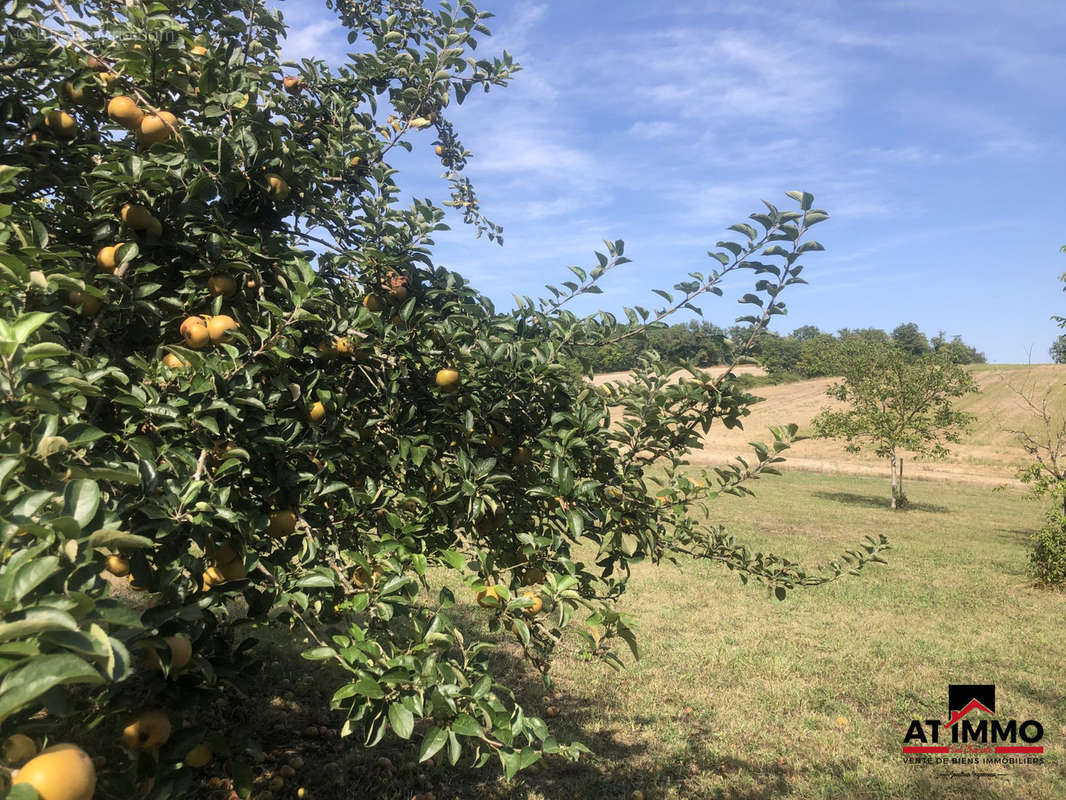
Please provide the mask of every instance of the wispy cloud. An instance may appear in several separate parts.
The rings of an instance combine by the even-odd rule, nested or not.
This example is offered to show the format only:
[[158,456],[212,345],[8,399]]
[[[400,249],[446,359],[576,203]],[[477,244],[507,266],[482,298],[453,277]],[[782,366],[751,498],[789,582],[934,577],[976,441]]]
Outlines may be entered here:
[[[615,309],[623,302],[655,305],[649,287],[671,284],[689,271],[711,268],[704,252],[765,199],[789,208],[784,189],[807,189],[833,218],[815,233],[830,250],[811,259],[808,273],[822,288],[795,297],[803,318],[826,329],[861,323],[851,305],[878,297],[869,315],[915,320],[934,330],[950,309],[979,308],[984,318],[995,315],[989,304],[1025,306],[1013,284],[988,297],[988,282],[1002,278],[1003,255],[991,242],[1006,238],[1017,275],[1057,269],[1039,254],[1058,252],[1057,190],[1063,179],[1053,155],[1063,148],[1063,89],[1053,77],[1066,71],[1066,4],[1044,0],[1006,6],[992,0],[864,0],[773,0],[757,4],[678,0],[666,5],[591,0],[587,6],[544,3],[498,4],[493,36],[476,55],[511,51],[525,68],[507,90],[472,93],[462,107],[449,106],[448,116],[474,154],[466,172],[478,188],[485,214],[505,225],[505,248],[474,240],[464,225],[438,237],[437,260],[458,268],[502,304],[512,292],[539,294],[541,284],[565,279],[567,263],[588,264],[602,237],[625,238],[635,264],[613,276],[608,294],[589,303]],[[344,36],[334,25],[294,4],[290,54],[321,55]],[[1038,311],[974,327],[995,339],[972,341],[994,358],[1014,346],[1003,337],[1031,341],[1043,335]],[[436,161],[414,155],[397,163],[422,197],[440,190],[417,170],[436,171]],[[736,310],[711,304],[724,319]]]
[[[790,125],[811,121],[837,107],[841,101],[840,85],[826,58],[793,41],[786,43],[759,32],[709,28],[685,29],[673,28],[630,37],[621,46],[599,57],[600,80],[610,80],[611,75],[622,77],[635,97],[668,118],[694,120],[713,128],[729,128],[746,119],[774,122],[787,117]],[[797,75],[796,64],[803,64],[802,79]]]
[[627,131],[629,135],[641,139],[651,140],[677,136],[683,131],[677,123],[665,120],[648,120],[635,122]]
[[995,108],[991,104],[980,106],[930,94],[910,95],[896,99],[894,109],[908,124],[922,129],[919,135],[931,132],[945,132],[951,136],[952,149],[958,157],[970,158],[988,155],[1026,157],[1038,153],[1042,148],[1039,135],[1028,129],[1023,122],[1003,108]]

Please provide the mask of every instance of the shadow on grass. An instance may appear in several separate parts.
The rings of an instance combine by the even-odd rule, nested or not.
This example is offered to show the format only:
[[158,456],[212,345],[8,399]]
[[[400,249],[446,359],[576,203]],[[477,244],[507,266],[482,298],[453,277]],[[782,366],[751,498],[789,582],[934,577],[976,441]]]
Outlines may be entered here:
[[[653,800],[668,798],[694,800],[772,800],[777,799],[806,800],[816,790],[820,797],[853,800],[883,800],[886,796],[906,800],[1000,800],[1025,794],[1005,794],[1002,779],[979,779],[918,766],[901,780],[857,773],[854,758],[820,760],[814,763],[751,754],[750,758],[738,757],[737,751],[743,752],[744,742],[716,742],[711,725],[695,716],[677,719],[679,741],[657,753],[633,728],[664,728],[663,707],[650,708],[648,714],[630,718],[631,725],[605,726],[602,717],[610,712],[611,699],[557,694],[551,700],[560,713],[549,724],[559,740],[579,740],[593,751],[576,764],[548,757],[520,774],[508,785],[494,766],[484,770],[461,769],[442,775],[435,784],[438,800],[557,800],[632,800],[635,796]],[[537,700],[530,700],[529,711],[537,713]],[[782,726],[781,737],[790,736],[787,726]]]
[[[855,759],[818,759],[816,763],[743,751],[745,743],[718,738],[708,718],[678,710],[672,721],[667,701],[627,714],[617,714],[618,697],[549,692],[506,633],[485,634],[489,616],[481,608],[460,606],[449,609],[449,615],[465,634],[497,641],[492,664],[500,682],[515,689],[517,700],[531,713],[546,718],[548,705],[557,710],[549,724],[559,741],[581,741],[593,751],[576,764],[551,756],[520,773],[511,784],[504,781],[498,764],[492,761],[483,770],[472,769],[468,746],[456,768],[447,765],[441,756],[432,763],[417,763],[421,730],[409,742],[390,737],[377,748],[363,749],[359,735],[341,740],[335,732],[343,715],[322,713],[332,688],[316,668],[281,636],[263,653],[273,655],[243,713],[226,712],[263,745],[267,758],[255,768],[264,780],[296,753],[303,755],[307,768],[301,779],[315,798],[405,800],[432,791],[439,800],[564,800],[605,799],[719,798],[723,800],[763,800],[817,796],[862,800],[889,797],[922,800],[929,797],[976,800],[1025,795],[1003,794],[1003,781],[950,777],[930,767],[916,767],[901,779],[857,774]],[[672,741],[666,746],[652,734],[667,732]],[[274,692],[289,699],[287,706],[269,699]],[[1036,686],[1019,686],[1020,692],[1038,694]],[[313,728],[326,724],[330,735]],[[782,726],[781,737],[789,737],[788,726]]]
[[1027,542],[1040,531],[1035,528],[1004,528],[995,531],[1002,537],[1012,541],[1018,541]]
[[[812,494],[818,498],[848,505],[859,506],[886,510],[890,510],[890,501],[887,497],[863,495],[846,492],[833,492],[819,491]],[[916,511],[928,513],[949,513],[950,509],[944,506],[933,504],[909,501],[900,511]]]

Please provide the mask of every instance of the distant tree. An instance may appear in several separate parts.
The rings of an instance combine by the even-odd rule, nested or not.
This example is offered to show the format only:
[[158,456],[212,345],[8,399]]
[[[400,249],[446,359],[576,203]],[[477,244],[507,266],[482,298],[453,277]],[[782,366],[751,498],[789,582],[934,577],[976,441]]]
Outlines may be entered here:
[[892,339],[888,333],[882,329],[878,328],[872,328],[850,329],[845,328],[838,331],[838,337],[842,340],[859,340],[874,343],[887,344],[891,343]]
[[929,341],[933,352],[945,354],[956,364],[986,363],[986,358],[984,354],[979,352],[973,347],[965,343],[959,335],[953,336],[949,342],[945,333],[942,329],[937,335]]
[[907,503],[902,487],[902,462],[898,456],[902,450],[918,456],[941,458],[949,452],[944,443],[957,443],[974,417],[955,408],[951,401],[977,389],[971,373],[942,355],[909,356],[902,348],[868,343],[855,343],[847,349],[843,364],[843,379],[828,390],[829,396],[848,405],[844,410],[825,409],[813,422],[818,436],[846,439],[846,450],[856,452],[864,444],[872,448],[876,454],[889,460],[891,472],[891,505],[894,510]]
[[660,360],[669,366],[677,366],[688,361],[702,367],[725,363],[724,331],[719,327],[707,321],[691,321],[686,323],[649,328],[637,335],[599,347],[589,349],[582,354],[589,362],[592,370],[599,373],[633,369],[637,367],[641,358],[654,349]]
[[829,334],[822,333],[816,337],[803,341],[800,345],[800,353],[794,370],[805,377],[810,378],[839,375],[842,368],[842,354],[843,342]]
[[796,339],[794,335],[782,337],[777,335],[768,334],[759,342],[757,354],[758,359],[769,373],[778,375],[795,372],[798,359],[800,355],[802,343]]
[[895,345],[907,353],[914,355],[921,355],[931,351],[930,344],[926,336],[914,322],[900,324],[892,332],[892,339]]
[[749,324],[734,324],[725,331],[727,337],[735,343],[741,343],[747,341],[751,336],[753,330],[753,326]]
[[1053,342],[1049,350],[1049,354],[1055,364],[1061,364],[1066,363],[1066,334],[1057,337]]
[[[871,327],[854,329],[846,328],[840,329],[835,336],[821,331],[814,325],[801,326],[786,336],[770,334],[763,336],[752,353],[771,375],[778,377],[797,376],[807,378],[841,375],[843,370],[842,355],[852,346],[872,345],[897,347],[910,356],[939,351],[955,364],[984,363],[985,356],[956,336],[949,341],[943,330],[930,342],[914,323],[906,323],[897,327],[891,335],[883,329]],[[742,326],[736,326],[729,332],[734,340],[742,340],[747,336]]]
[[791,337],[801,342],[816,338],[822,335],[822,333],[818,327],[813,325],[805,325],[797,328],[792,332]]

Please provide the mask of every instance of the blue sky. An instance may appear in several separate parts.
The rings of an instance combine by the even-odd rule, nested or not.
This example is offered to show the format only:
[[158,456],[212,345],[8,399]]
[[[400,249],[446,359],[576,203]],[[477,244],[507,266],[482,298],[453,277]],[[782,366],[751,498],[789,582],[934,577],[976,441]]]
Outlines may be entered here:
[[[498,14],[479,53],[509,50],[524,67],[510,88],[472,96],[448,113],[473,155],[466,172],[478,189],[485,214],[506,228],[503,248],[479,239],[453,214],[451,231],[438,236],[434,260],[465,275],[502,308],[512,308],[511,293],[541,296],[544,284],[567,279],[566,265],[590,266],[604,238],[623,239],[632,263],[611,274],[602,294],[577,310],[661,304],[649,290],[669,287],[691,270],[710,271],[707,254],[729,225],[760,209],[762,198],[790,208],[784,190],[805,189],[833,216],[812,231],[828,250],[806,258],[809,286],[790,290],[789,315],[776,321],[781,332],[809,323],[826,330],[916,322],[928,333],[960,334],[995,362],[1048,361],[1047,346],[1060,332],[1049,316],[1066,312],[1058,275],[1066,270],[1061,194],[1066,182],[1066,2],[1023,0],[1010,4],[980,0],[768,0],[764,2],[511,2],[480,0],[479,7]],[[279,3],[291,28],[285,55],[343,61],[346,39],[327,11],[313,2]],[[447,199],[428,131],[415,136],[416,152],[397,161],[400,184],[419,196]],[[728,294],[702,303],[705,319],[728,326],[744,309]]]

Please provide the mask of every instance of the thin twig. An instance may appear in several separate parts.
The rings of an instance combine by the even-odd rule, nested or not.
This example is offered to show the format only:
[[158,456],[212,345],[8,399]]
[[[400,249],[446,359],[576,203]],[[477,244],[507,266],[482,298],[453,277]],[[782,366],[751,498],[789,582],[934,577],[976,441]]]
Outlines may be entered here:
[[206,463],[209,452],[206,448],[202,448],[197,462],[197,466],[193,476],[193,480],[199,480],[203,474],[206,466]]

